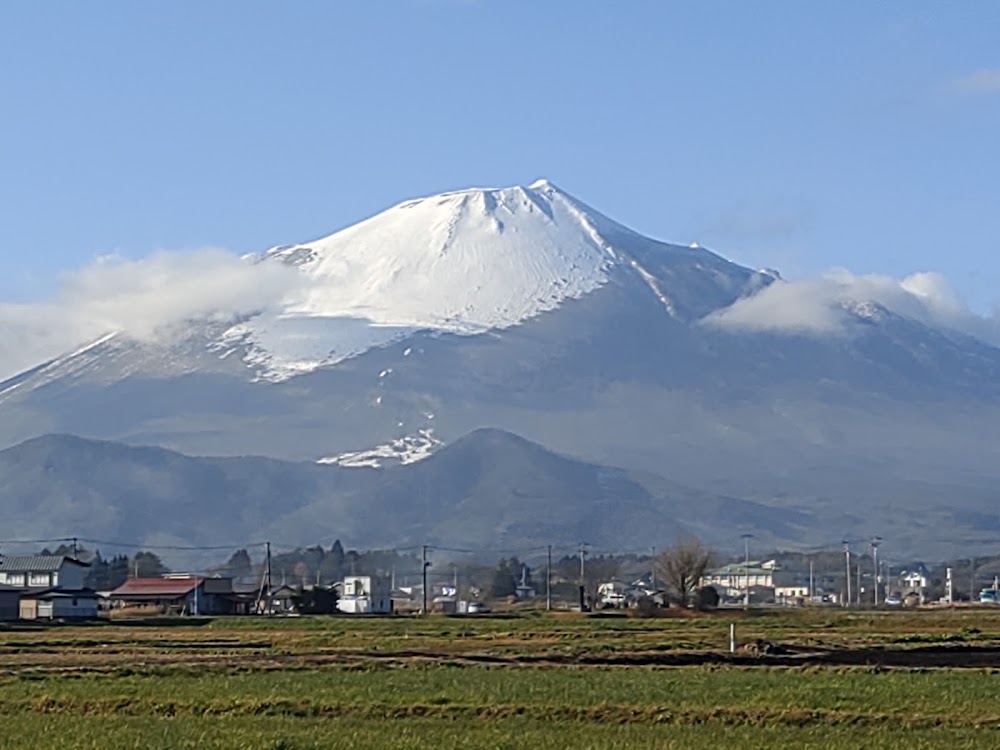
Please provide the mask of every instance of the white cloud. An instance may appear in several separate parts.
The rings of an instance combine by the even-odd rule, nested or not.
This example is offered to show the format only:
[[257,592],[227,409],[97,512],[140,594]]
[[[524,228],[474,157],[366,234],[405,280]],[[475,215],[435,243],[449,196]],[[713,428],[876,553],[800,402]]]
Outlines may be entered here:
[[979,316],[962,305],[944,277],[937,273],[925,272],[916,273],[899,280],[884,275],[855,275],[844,269],[835,269],[820,279],[788,282],[780,280],[752,295],[707,316],[703,322],[721,329],[816,335],[841,335],[848,334],[855,312],[863,312],[859,305],[874,303],[894,313],[929,325],[963,332],[993,344],[1000,344],[1000,321]]
[[1000,69],[994,68],[993,69],[983,68],[969,75],[960,78],[955,81],[955,88],[962,93],[974,94],[993,93],[1000,93]]
[[712,313],[704,319],[707,324],[726,329],[807,334],[829,334],[842,332],[846,321],[846,312],[834,301],[829,282],[819,280],[792,282],[778,280],[756,293],[738,301],[732,305]]
[[107,256],[62,277],[59,292],[54,300],[35,304],[0,304],[0,381],[110,332],[122,331],[138,339],[167,336],[190,320],[210,318],[225,320],[267,309],[301,288],[305,277],[289,267],[274,263],[252,263],[224,250],[208,249],[196,251],[160,252],[139,261]]

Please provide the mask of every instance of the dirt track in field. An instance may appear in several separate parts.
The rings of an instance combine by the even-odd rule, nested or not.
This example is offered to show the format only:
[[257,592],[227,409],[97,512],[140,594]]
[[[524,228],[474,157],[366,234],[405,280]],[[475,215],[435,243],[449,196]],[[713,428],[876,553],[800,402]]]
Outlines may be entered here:
[[1000,669],[1000,646],[947,644],[904,648],[823,648],[782,645],[768,646],[775,653],[661,652],[568,655],[548,654],[526,655],[503,655],[484,653],[443,654],[427,650],[396,651],[384,653],[346,650],[318,654],[231,653],[206,653],[198,649],[167,653],[105,652],[8,653],[0,656],[0,677],[27,673],[134,672],[181,669],[268,671],[335,669],[397,668],[440,665],[503,668],[577,667],[582,668],[660,668],[706,666],[730,666],[744,668],[850,667],[896,669]]

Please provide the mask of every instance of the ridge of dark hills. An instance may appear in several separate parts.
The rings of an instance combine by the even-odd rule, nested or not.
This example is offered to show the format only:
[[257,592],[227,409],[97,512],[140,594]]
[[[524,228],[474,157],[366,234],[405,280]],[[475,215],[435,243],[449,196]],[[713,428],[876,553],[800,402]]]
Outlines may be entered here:
[[766,520],[767,509],[755,503],[696,492],[655,476],[633,477],[628,472],[564,457],[521,437],[499,429],[475,429],[418,463],[377,470],[285,461],[262,457],[194,457],[158,447],[143,447],[62,434],[34,438],[0,452],[0,505],[6,512],[6,536],[43,539],[73,536],[131,543],[239,546],[275,538],[289,544],[329,543],[338,537],[360,547],[388,547],[424,543],[491,549],[575,544],[581,540],[608,550],[632,550],[672,539],[680,530],[710,531],[712,523],[703,513],[731,513],[735,508],[754,509]]

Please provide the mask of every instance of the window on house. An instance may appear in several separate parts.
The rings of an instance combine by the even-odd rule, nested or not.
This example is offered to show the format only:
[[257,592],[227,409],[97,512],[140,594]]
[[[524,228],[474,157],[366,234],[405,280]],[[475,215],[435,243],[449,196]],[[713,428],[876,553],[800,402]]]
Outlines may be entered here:
[[48,573],[31,573],[29,577],[29,586],[48,586],[50,582],[50,577]]
[[8,585],[15,586],[25,586],[25,574],[8,574],[7,579]]

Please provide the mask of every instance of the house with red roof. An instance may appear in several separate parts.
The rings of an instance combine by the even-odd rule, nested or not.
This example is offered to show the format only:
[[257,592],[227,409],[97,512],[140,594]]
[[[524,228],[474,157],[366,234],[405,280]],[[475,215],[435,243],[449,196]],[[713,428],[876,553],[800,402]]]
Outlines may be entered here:
[[188,575],[169,575],[154,578],[132,578],[110,593],[111,607],[118,610],[139,607],[147,609],[151,608],[159,614],[172,615],[227,615],[241,613],[241,596],[234,593],[231,578],[210,578]]

